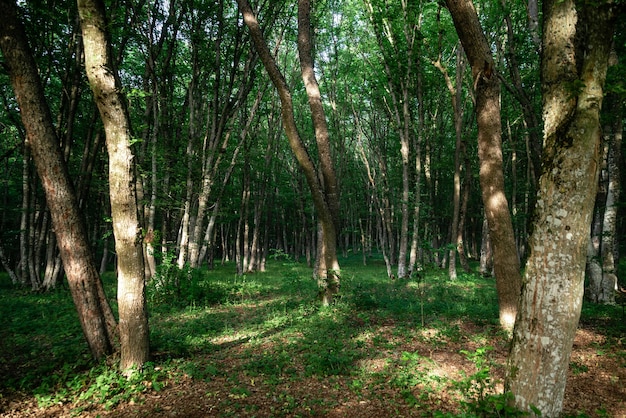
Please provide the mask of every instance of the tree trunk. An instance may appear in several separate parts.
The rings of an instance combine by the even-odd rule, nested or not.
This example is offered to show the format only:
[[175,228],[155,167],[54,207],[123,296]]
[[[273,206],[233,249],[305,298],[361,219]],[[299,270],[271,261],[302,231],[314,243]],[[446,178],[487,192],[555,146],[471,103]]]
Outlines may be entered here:
[[605,303],[609,301],[608,297],[613,296],[614,289],[610,289],[610,294],[605,293],[603,282],[603,274],[600,257],[600,245],[602,230],[602,218],[600,208],[596,205],[593,216],[591,231],[591,235],[587,244],[586,261],[586,274],[588,282],[588,297],[595,303]]
[[25,145],[23,149],[22,176],[22,197],[20,223],[20,251],[19,276],[21,284],[26,285],[30,280],[30,275],[28,267],[28,261],[30,257],[29,232],[29,226],[31,186],[31,177],[30,162],[31,158],[30,141],[27,136],[25,141]]
[[[623,132],[623,122],[621,116],[618,116],[610,139],[607,162],[608,179],[607,194],[605,209],[603,220],[603,229],[601,245],[601,254],[603,274],[605,287],[611,290],[613,296],[609,303],[614,302],[618,281],[616,263],[617,258],[616,254],[618,246],[617,237],[617,222],[618,202],[620,201],[621,179],[620,165],[621,157],[621,147]],[[624,109],[622,104],[619,109]],[[617,115],[623,115],[619,111]]]
[[456,266],[456,258],[457,252],[462,253],[462,232],[459,227],[459,221],[461,205],[461,154],[463,142],[462,136],[463,118],[463,109],[461,101],[462,97],[461,91],[462,79],[465,68],[465,63],[462,56],[463,52],[462,45],[457,45],[456,62],[456,71],[455,84],[453,84],[447,70],[441,63],[441,54],[433,64],[442,74],[451,97],[455,134],[454,172],[453,179],[453,212],[452,221],[450,226],[451,232],[451,241],[455,246],[449,250],[449,257],[448,274],[450,279],[454,281],[457,277]]
[[487,40],[481,28],[476,11],[471,0],[446,0],[447,4],[472,70],[472,77],[476,92],[476,114],[478,129],[478,154],[480,162],[480,184],[494,255],[494,270],[499,303],[500,323],[504,329],[511,330],[515,321],[521,286],[520,266],[508,204],[504,191],[504,180],[502,164],[500,105],[500,84]]
[[[410,271],[407,266],[409,223],[410,177],[410,147],[413,141],[413,118],[411,110],[412,90],[415,84],[413,71],[415,60],[420,44],[419,40],[420,20],[413,9],[409,9],[407,2],[401,2],[400,7],[387,5],[385,9],[370,1],[365,2],[381,53],[383,57],[382,62],[386,74],[388,90],[392,105],[387,108],[400,139],[400,151],[402,166],[402,190],[400,206],[401,219],[399,232],[397,262],[397,278],[406,278]],[[390,261],[395,261],[392,250]],[[389,234],[387,239],[392,240],[393,236]]]
[[421,65],[417,70],[417,91],[418,113],[418,119],[417,134],[414,138],[415,160],[414,206],[413,217],[413,227],[409,257],[408,272],[410,278],[422,267],[417,264],[418,254],[420,250],[419,233],[420,218],[421,196],[422,154],[421,148],[423,141],[423,135],[425,124],[425,115],[423,93],[423,78]]
[[11,279],[13,285],[14,284],[15,285],[19,283],[19,278],[11,267],[11,266],[2,245],[0,245],[0,263],[8,274]]
[[481,275],[485,277],[492,276],[493,272],[493,251],[491,246],[491,242],[489,236],[489,230],[487,220],[485,215],[482,225],[482,228],[480,256],[480,264],[479,271]]
[[[319,176],[296,126],[291,93],[285,80],[267,46],[258,22],[247,0],[237,0],[243,18],[250,31],[253,42],[261,60],[280,97],[283,126],[291,148],[306,178],[323,232],[322,255],[325,261],[320,283],[320,297],[323,304],[328,304],[339,290],[339,265],[336,253],[336,222],[338,203],[338,193],[330,159],[328,137],[323,138],[322,120],[325,116],[316,109],[321,109],[321,98],[314,75],[310,53],[311,44],[309,35],[308,14],[308,2],[299,3],[299,31],[298,42],[302,63],[302,74],[306,86],[314,121],[320,157],[321,175]],[[324,179],[324,185],[320,184],[320,177]]]
[[95,359],[100,360],[113,351],[117,331],[114,317],[103,290],[88,241],[83,216],[79,213],[78,204],[61,151],[52,120],[44,95],[36,64],[31,54],[23,27],[17,15],[17,8],[13,0],[0,0],[0,45],[21,112],[23,122],[36,166],[44,188],[68,282],[86,340]]
[[129,121],[119,79],[112,59],[108,37],[105,7],[101,0],[78,0],[78,4],[84,43],[86,72],[104,126],[109,157],[109,176],[111,211],[117,258],[119,323],[121,349],[120,369],[127,372],[134,367],[142,367],[149,357],[149,337],[145,290],[145,276],[142,239],[136,189],[135,162],[130,143],[131,138]]
[[320,297],[323,305],[329,304],[334,296],[339,290],[339,284],[340,270],[337,255],[337,237],[340,226],[339,217],[339,191],[332,159],[329,133],[319,87],[315,74],[312,52],[313,45],[310,18],[311,7],[310,0],[298,0],[298,51],[300,62],[302,78],[305,86],[314,127],[319,163],[319,173],[317,177],[322,179],[321,189],[323,200],[319,202],[319,208],[316,206],[323,233],[321,254],[325,259],[325,268],[322,277]]
[[557,417],[561,411],[571,351],[581,310],[584,280],[585,257],[598,179],[600,134],[599,118],[613,30],[612,6],[608,3],[579,3],[573,0],[545,0],[543,4],[544,24],[543,28],[542,71],[544,136],[543,173],[540,178],[533,231],[529,241],[530,255],[526,267],[521,303],[507,366],[505,388],[513,393],[515,406],[523,411],[535,406],[545,417]]

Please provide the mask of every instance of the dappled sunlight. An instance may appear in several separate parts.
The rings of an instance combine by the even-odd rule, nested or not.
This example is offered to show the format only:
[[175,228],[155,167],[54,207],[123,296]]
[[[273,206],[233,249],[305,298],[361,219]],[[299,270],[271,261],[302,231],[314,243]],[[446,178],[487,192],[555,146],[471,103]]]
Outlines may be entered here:
[[[594,328],[586,328],[584,325],[577,330],[571,355],[564,404],[565,408],[576,411],[589,408],[589,405],[593,405],[595,411],[608,411],[610,416],[626,416],[626,388],[623,384],[626,380],[626,353],[623,338],[614,338],[608,337]],[[615,402],[616,397],[621,401]]]
[[[202,417],[218,414],[238,416],[323,416],[337,417],[422,416],[434,411],[457,414],[465,411],[462,402],[472,401],[471,389],[478,383],[489,385],[489,393],[502,393],[508,339],[498,326],[497,309],[487,306],[495,298],[494,281],[462,274],[455,284],[443,279],[439,273],[425,276],[420,283],[409,280],[392,282],[354,266],[344,268],[346,275],[341,298],[333,305],[321,309],[311,294],[316,290],[308,276],[295,276],[286,268],[277,275],[264,275],[261,285],[258,278],[230,280],[208,276],[196,284],[202,289],[218,289],[219,295],[208,295],[203,291],[189,294],[200,298],[184,305],[156,306],[151,317],[153,358],[160,381],[154,382],[160,391],[149,389],[137,395],[137,401],[122,403],[112,409],[112,415],[96,406],[93,414],[82,411],[81,416],[92,418],[98,416],[179,416]],[[565,406],[568,413],[606,409],[626,414],[624,387],[626,358],[622,340],[603,332],[614,315],[606,308],[593,316],[593,327],[582,322],[573,349]],[[51,336],[35,335],[28,340],[30,349],[62,346]],[[46,388],[51,403],[58,394],[49,384]],[[31,314],[41,315],[38,305],[18,305],[22,309],[38,307]],[[55,408],[68,411],[73,407],[60,401]],[[489,371],[477,376],[480,361]],[[69,308],[55,310],[59,316],[71,312]]]
[[379,373],[383,371],[389,367],[389,359],[386,357],[378,357],[380,358],[366,359],[362,359],[357,361],[356,365],[358,369],[362,372],[369,373]]

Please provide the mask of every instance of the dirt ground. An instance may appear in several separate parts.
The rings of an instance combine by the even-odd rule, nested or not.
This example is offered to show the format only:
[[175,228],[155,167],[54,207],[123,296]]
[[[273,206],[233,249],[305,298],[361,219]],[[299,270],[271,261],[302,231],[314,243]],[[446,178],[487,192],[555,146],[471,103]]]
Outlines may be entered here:
[[[56,405],[45,409],[39,408],[33,397],[14,394],[0,398],[0,418],[42,417],[122,417],[126,418],[151,417],[330,417],[399,417],[432,416],[434,411],[459,413],[459,391],[453,389],[449,382],[475,372],[475,366],[459,351],[475,348],[479,345],[469,339],[434,347],[418,341],[407,341],[378,357],[373,353],[359,365],[374,373],[387,367],[389,356],[399,356],[403,352],[418,352],[432,364],[429,373],[440,373],[444,385],[436,389],[416,385],[410,389],[420,401],[418,405],[411,405],[406,395],[396,386],[373,380],[365,383],[358,390],[354,390],[354,377],[341,375],[324,378],[299,376],[295,379],[284,379],[269,384],[260,378],[252,378],[241,369],[242,345],[232,345],[219,359],[211,358],[201,359],[225,372],[205,380],[194,379],[184,375],[168,381],[163,390],[143,392],[136,401],[120,404],[109,410],[92,405],[81,411],[73,404]],[[564,416],[626,417],[626,358],[623,338],[613,338],[609,344],[604,336],[594,331],[593,326],[582,324],[579,329],[574,344],[564,404]],[[507,351],[504,342],[490,341],[494,348],[491,354],[492,372],[497,389],[501,390],[502,373]],[[380,332],[392,338],[393,324],[380,324]],[[470,325],[462,327],[464,335],[471,335]],[[260,352],[269,347],[259,347]]]

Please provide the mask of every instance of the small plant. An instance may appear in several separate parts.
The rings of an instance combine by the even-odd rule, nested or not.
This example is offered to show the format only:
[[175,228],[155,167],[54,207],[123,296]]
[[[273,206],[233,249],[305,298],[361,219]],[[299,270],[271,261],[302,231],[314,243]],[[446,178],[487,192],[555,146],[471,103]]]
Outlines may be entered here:
[[140,393],[152,390],[160,391],[165,384],[166,376],[162,369],[148,362],[142,370],[131,373],[126,377],[116,369],[103,364],[93,368],[87,373],[74,374],[67,372],[59,373],[44,381],[35,391],[35,396],[40,407],[45,408],[55,404],[70,402],[80,405],[79,409],[91,404],[100,404],[109,409],[121,402],[128,401],[134,398]]
[[282,260],[286,262],[291,262],[292,258],[290,254],[286,253],[284,250],[280,249],[272,249],[269,258],[275,260]]
[[[508,392],[500,394],[496,393],[495,385],[491,378],[491,372],[487,355],[494,348],[490,346],[479,347],[475,352],[461,351],[468,359],[474,363],[477,371],[456,384],[466,399],[460,405],[472,416],[487,418],[496,417],[518,417],[530,415],[527,412],[521,411],[511,405],[512,393]],[[539,411],[531,407],[536,416],[541,416]]]
[[589,368],[584,364],[576,362],[571,362],[570,364],[570,368],[573,374],[576,375],[582,374],[588,372]]

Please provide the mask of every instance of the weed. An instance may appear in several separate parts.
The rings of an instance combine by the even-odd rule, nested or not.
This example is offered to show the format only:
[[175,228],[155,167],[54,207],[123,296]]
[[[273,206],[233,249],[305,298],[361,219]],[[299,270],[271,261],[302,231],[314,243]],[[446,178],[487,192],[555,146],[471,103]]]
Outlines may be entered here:
[[208,364],[197,362],[191,361],[186,363],[179,367],[180,371],[181,371],[190,377],[194,379],[209,381],[215,376],[219,375],[219,369],[212,364]]
[[119,403],[134,399],[138,394],[148,391],[160,391],[166,383],[167,374],[160,368],[148,362],[141,371],[137,371],[126,376],[119,372],[116,368],[103,364],[94,367],[86,373],[75,374],[62,372],[45,379],[39,387],[34,391],[39,407],[45,408],[55,404],[70,402],[77,404],[79,409],[94,403],[103,405],[107,410]]
[[574,375],[582,374],[588,372],[589,370],[588,366],[585,365],[581,363],[575,362],[570,362],[570,369]]
[[[501,393],[496,392],[495,385],[491,378],[490,361],[487,355],[494,348],[490,346],[485,346],[477,349],[473,352],[463,350],[461,351],[469,360],[473,362],[477,371],[455,384],[465,398],[460,404],[470,416],[487,418],[494,417],[518,417],[530,415],[528,413],[511,406],[513,394],[509,392]],[[540,416],[539,411],[531,407],[536,416]]]

